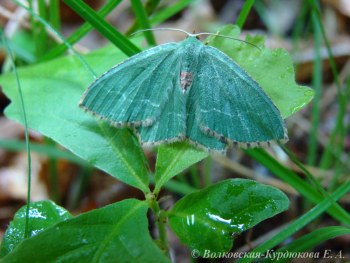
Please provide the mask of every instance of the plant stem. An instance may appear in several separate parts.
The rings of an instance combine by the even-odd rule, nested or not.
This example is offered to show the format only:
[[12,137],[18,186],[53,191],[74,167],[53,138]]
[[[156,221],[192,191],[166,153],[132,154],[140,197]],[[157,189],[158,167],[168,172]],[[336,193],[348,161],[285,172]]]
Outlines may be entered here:
[[196,164],[189,166],[189,169],[191,180],[193,184],[197,189],[201,189],[202,188],[201,185],[200,178],[197,168]]
[[[288,238],[289,237],[301,229],[314,220],[319,216],[331,206],[331,204],[328,199],[324,199],[324,200],[306,213],[294,221],[289,225],[274,236],[266,241],[255,248],[250,252],[259,253],[264,253],[268,250],[271,249]],[[347,193],[349,192],[350,188],[350,180],[341,186],[332,194],[332,198],[338,200]],[[247,263],[255,261],[255,259],[246,257],[237,261],[240,263]]]
[[343,216],[349,220],[350,220],[350,214],[343,209],[323,188],[320,184],[310,172],[302,165],[294,155],[287,147],[282,144],[279,143],[279,145],[283,150],[294,162],[294,163],[298,165],[299,167],[305,174],[316,186],[316,187],[323,196],[329,200],[331,204],[332,204],[339,209],[339,212],[343,214]]
[[105,37],[125,54],[129,56],[133,56],[137,53],[141,52],[141,50],[131,42],[123,35],[118,31],[110,24],[106,21],[84,2],[81,0],[62,0],[86,21],[90,23],[95,29]]
[[28,127],[25,108],[23,96],[21,86],[19,80],[15,63],[10,49],[7,43],[5,35],[3,31],[1,23],[0,24],[0,38],[1,38],[3,42],[9,57],[10,61],[12,65],[14,76],[16,80],[19,95],[20,99],[21,111],[25,129],[25,136],[27,153],[28,169],[28,177],[27,196],[26,217],[24,238],[25,237],[26,238],[30,236],[29,229],[29,213],[30,207],[31,185],[31,162],[30,147],[29,142]]
[[[44,55],[46,53],[47,49],[47,39],[48,41],[47,35],[44,24],[40,23],[39,26],[39,32],[38,37],[39,41],[38,42],[37,51],[38,57],[40,57]],[[46,4],[44,0],[38,0],[39,14],[42,18],[43,20],[47,21],[47,8]]]
[[166,219],[167,217],[165,212],[161,210],[160,209],[159,205],[155,199],[153,194],[149,195],[146,195],[146,199],[148,203],[148,206],[151,208],[155,215],[156,219],[156,224],[158,228],[160,244],[161,244],[161,248],[165,254],[166,256],[170,258],[169,249],[166,232]]
[[36,14],[30,9],[23,5],[23,4],[16,0],[12,0],[12,1],[26,10],[33,16],[50,29],[67,45],[82,63],[90,72],[95,79],[98,78],[92,69],[80,55],[65,39],[62,35],[57,32],[54,28],[41,17]]
[[240,28],[241,29],[242,29],[246,19],[255,1],[256,0],[247,0],[244,5],[240,13],[236,23]]
[[[185,178],[185,182],[181,182],[176,180],[170,180],[165,183],[162,187],[162,189],[167,189],[173,192],[178,194],[185,195],[192,193],[198,190],[199,189],[192,187],[194,186],[190,186],[187,180]],[[156,182],[154,174],[149,173],[149,179],[151,184],[155,185],[155,181]],[[1,139],[0,141],[1,143]]]
[[[151,27],[149,22],[148,15],[145,9],[142,4],[141,0],[131,0],[131,5],[136,17],[137,17],[137,21],[138,21],[142,29],[150,29]],[[144,34],[149,45],[154,46],[156,46],[156,41],[152,31],[145,31]]]
[[[51,197],[56,204],[61,205],[61,201],[60,192],[59,188],[60,188],[59,176],[57,170],[58,170],[57,159],[56,159],[49,157],[49,166],[50,182],[51,190],[52,192]],[[46,145],[49,145],[53,147],[57,147],[57,143],[51,139],[47,137],[44,137],[44,138]]]
[[[72,45],[79,41],[82,38],[91,31],[93,30],[93,26],[89,23],[87,22],[83,24],[83,25],[67,38],[67,42],[71,44]],[[68,48],[68,46],[64,43],[62,43],[43,56],[40,60],[41,61],[47,61],[57,57],[65,52]],[[103,18],[104,18],[123,0],[111,0],[105,4],[97,13],[98,14]]]
[[55,28],[59,33],[60,31],[60,10],[59,1],[57,0],[50,0],[49,5],[49,14],[50,22],[54,29]]
[[319,26],[317,22],[316,16],[314,12],[312,14],[312,18],[314,34],[315,60],[314,58],[312,81],[313,88],[315,89],[315,96],[313,101],[312,108],[311,116],[312,122],[309,140],[308,145],[308,150],[307,161],[308,165],[312,166],[316,164],[317,150],[317,137],[320,118],[320,111],[319,107],[322,93],[322,70],[321,47],[321,34]]
[[[150,16],[159,4],[160,0],[147,0],[144,6],[146,12],[148,16]],[[134,33],[139,27],[139,23],[137,19],[135,19],[134,23],[132,25],[127,31],[125,34],[126,36],[130,36],[130,34]]]
[[204,188],[205,188],[211,185],[211,166],[212,160],[211,162],[211,158],[210,156],[206,158],[204,162],[205,163],[204,176]]

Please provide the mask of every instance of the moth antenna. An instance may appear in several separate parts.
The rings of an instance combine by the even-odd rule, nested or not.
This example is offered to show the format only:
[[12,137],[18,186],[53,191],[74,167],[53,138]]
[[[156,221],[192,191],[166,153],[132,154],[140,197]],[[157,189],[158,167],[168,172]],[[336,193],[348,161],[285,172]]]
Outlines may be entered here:
[[146,31],[151,31],[164,30],[179,31],[185,33],[190,36],[190,35],[194,35],[192,34],[191,34],[186,31],[181,29],[171,28],[151,28],[153,29],[148,29],[140,30],[135,32],[130,35],[131,36],[138,33]]
[[261,50],[259,47],[253,44],[246,41],[235,38],[230,37],[218,34],[205,32],[201,33],[195,34],[195,30],[192,32],[194,32],[193,34],[189,33],[186,31],[181,29],[171,28],[154,28],[150,29],[145,29],[137,31],[129,35],[131,36],[138,33],[148,31],[157,31],[164,30],[179,31],[185,33],[189,36],[194,36],[198,38],[199,40],[198,36],[203,35],[210,35],[215,36],[222,37],[239,41],[244,43],[249,44]]
[[[257,46],[253,44],[246,41],[235,38],[230,37],[223,35],[211,33],[205,32],[201,33],[195,34],[196,36],[203,35],[210,35],[215,36],[222,37],[235,40],[248,44],[249,44],[257,48],[261,51],[261,49]],[[210,41],[212,41],[211,39]]]

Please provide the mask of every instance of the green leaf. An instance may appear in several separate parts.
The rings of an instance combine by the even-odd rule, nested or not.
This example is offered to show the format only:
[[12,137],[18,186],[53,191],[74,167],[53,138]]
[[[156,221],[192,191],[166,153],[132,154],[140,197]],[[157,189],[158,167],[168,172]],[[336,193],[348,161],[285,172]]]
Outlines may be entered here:
[[[72,217],[72,216],[68,211],[52,202],[53,201],[38,201],[30,204],[29,217],[29,231],[31,237],[36,235],[51,226],[57,223]],[[24,239],[26,219],[26,206],[22,206],[16,213],[13,220],[10,224],[6,232],[1,244],[0,257],[4,257],[17,247],[18,244]]]
[[[270,254],[270,256],[259,262],[273,262],[277,261],[280,262],[284,262],[291,261],[289,260],[297,257],[293,256],[293,252],[304,252],[309,250],[313,248],[317,245],[325,241],[336,237],[341,235],[350,234],[350,229],[344,227],[336,226],[330,226],[332,227],[327,227],[319,229],[311,233],[307,234],[280,249],[276,253]],[[333,260],[340,260],[345,256],[339,251],[336,258],[335,256]],[[326,254],[322,253],[317,257],[314,252],[314,257],[321,258]],[[329,251],[328,257],[331,257]],[[294,254],[298,255],[297,253]]]
[[[294,68],[288,53],[284,49],[280,48],[273,50],[268,49],[264,46],[265,40],[265,36],[257,36],[252,37],[248,35],[245,40],[247,42],[257,46],[257,48],[249,44],[221,37],[209,37],[211,40],[209,44],[217,48],[225,53],[229,56],[249,74],[264,90],[272,100],[280,111],[283,118],[290,116],[307,105],[312,99],[315,93],[313,89],[305,86],[300,86],[295,83]],[[240,31],[238,27],[233,25],[228,25],[219,29],[219,34],[235,38],[238,38]]]
[[281,212],[287,209],[289,205],[288,199],[284,193],[277,189],[270,186],[262,185],[254,181],[242,179],[229,179],[213,185],[207,188],[188,195],[183,198],[175,204],[174,208],[169,213],[169,225],[179,238],[181,242],[188,246],[193,250],[197,250],[202,257],[206,249],[207,250],[226,253],[231,249],[233,243],[234,235],[246,230],[252,227],[260,222]]
[[148,208],[147,203],[133,199],[129,199],[83,214],[59,223],[22,242],[9,254],[2,261],[2,263],[15,262],[72,262],[76,263],[97,262],[149,262],[156,263],[171,262],[155,244],[150,237],[148,229],[148,221],[146,215]]
[[156,182],[154,193],[158,193],[165,182],[166,182],[179,173],[193,164],[198,162],[208,156],[208,154],[191,146],[186,143],[174,143],[170,145],[159,145],[158,151],[155,176]]
[[[130,135],[130,131],[126,129],[118,130],[106,123],[100,121],[77,107],[82,95],[93,79],[89,73],[76,57],[67,56],[58,59],[32,66],[18,69],[22,89],[29,127],[53,139],[77,155],[124,182],[140,189],[144,192],[149,192],[147,173],[143,161],[142,152]],[[113,48],[105,48],[84,56],[87,61],[99,75],[127,57],[120,52]],[[12,102],[5,112],[8,117],[23,124],[20,107],[20,103],[13,75],[7,74],[0,77],[0,82],[6,95],[10,98]]]

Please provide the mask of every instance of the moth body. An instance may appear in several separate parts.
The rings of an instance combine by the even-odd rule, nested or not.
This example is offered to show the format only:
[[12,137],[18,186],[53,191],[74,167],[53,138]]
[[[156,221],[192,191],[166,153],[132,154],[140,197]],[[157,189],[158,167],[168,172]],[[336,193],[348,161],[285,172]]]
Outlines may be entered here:
[[193,36],[189,36],[186,40],[181,43],[182,47],[181,54],[182,52],[181,58],[180,65],[181,63],[180,70],[180,86],[184,94],[187,92],[191,85],[195,70],[196,70],[198,62],[198,58],[200,53],[201,48],[203,45],[197,38]]

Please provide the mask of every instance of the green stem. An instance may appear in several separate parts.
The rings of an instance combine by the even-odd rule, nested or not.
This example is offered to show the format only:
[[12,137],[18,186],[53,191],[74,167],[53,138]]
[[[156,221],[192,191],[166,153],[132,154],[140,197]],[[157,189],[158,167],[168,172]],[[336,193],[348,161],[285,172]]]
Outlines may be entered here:
[[339,109],[337,117],[336,124],[330,135],[330,137],[326,147],[321,158],[320,165],[318,166],[322,169],[329,169],[332,163],[333,159],[333,155],[337,155],[334,152],[334,150],[335,146],[334,146],[338,133],[342,131],[344,127],[344,125],[343,121],[346,110],[346,104],[344,108],[344,104],[342,103],[343,99],[342,98],[339,104]]
[[31,161],[30,150],[29,141],[28,128],[25,109],[22,91],[21,88],[14,60],[10,49],[7,43],[6,38],[3,32],[1,22],[0,25],[0,35],[5,46],[12,65],[14,76],[16,80],[19,94],[20,98],[21,110],[24,123],[25,131],[26,147],[27,151],[28,171],[28,178],[27,197],[26,218],[25,228],[25,232],[24,237],[26,238],[30,236],[29,229],[29,213],[30,207],[31,185]]
[[200,178],[198,171],[197,166],[198,165],[194,164],[189,167],[189,168],[192,184],[193,182],[194,187],[198,188],[196,189],[200,189],[202,188]]
[[350,214],[345,211],[334,199],[329,196],[329,195],[323,188],[320,184],[315,178],[299,161],[289,149],[284,145],[279,143],[280,146],[283,150],[299,167],[311,181],[315,184],[317,188],[325,198],[326,198],[336,207],[337,207],[339,212],[343,214],[343,216],[349,219],[350,219]]
[[174,15],[181,11],[185,8],[192,3],[196,1],[197,0],[181,0],[172,6],[164,9],[163,10],[158,12],[151,17],[150,20],[151,25],[154,25],[159,24],[163,22]]
[[[342,155],[344,140],[346,129],[344,122],[344,117],[346,113],[347,104],[348,102],[350,83],[348,78],[346,86],[344,93],[339,100],[339,110],[337,116],[336,124],[334,128],[331,133],[330,137],[325,150],[321,158],[319,167],[323,169],[329,169],[332,163],[333,159],[333,154],[336,160],[336,163],[341,162],[340,156]],[[338,137],[338,143],[335,142]]]
[[[144,8],[146,12],[147,16],[150,16],[154,11],[158,5],[160,1],[161,0],[147,0],[145,4]],[[139,27],[139,23],[137,19],[135,19],[135,20],[130,28],[126,31],[125,35],[128,36],[129,36],[136,31]]]
[[308,18],[309,4],[308,6],[307,2],[303,2],[296,21],[295,25],[293,29],[292,36],[292,55],[296,54],[297,49],[298,51],[299,40],[301,37],[305,23]]
[[94,10],[81,0],[62,0],[69,6],[85,20],[88,22],[98,31],[112,43],[117,47],[124,53],[129,56],[132,56],[142,51],[130,41],[122,34],[118,31],[110,24],[94,11]]
[[246,1],[240,13],[238,18],[237,19],[236,23],[239,28],[242,29],[248,15],[255,1],[256,0],[246,0]]
[[319,9],[319,4],[317,0],[309,0],[309,3],[313,10],[320,27],[323,38],[326,45],[329,56],[329,60],[333,74],[337,87],[338,91],[338,95],[339,99],[340,100],[342,96],[341,87],[339,80],[339,78],[336,65],[334,59],[332,55],[331,48],[324,30],[321,20],[321,15]]
[[36,14],[30,9],[25,6],[18,1],[16,0],[11,0],[26,10],[30,13],[37,19],[47,27],[49,28],[67,45],[82,63],[90,72],[95,79],[98,77],[96,75],[92,69],[80,55],[65,39],[62,35],[57,32],[53,27],[42,18]]
[[210,156],[208,156],[204,161],[205,165],[204,174],[204,186],[205,188],[211,185],[211,168],[212,160]]
[[[183,195],[187,195],[194,192],[199,190],[189,185],[188,182],[185,183],[174,180],[168,180],[163,186],[162,184],[162,189],[166,189],[171,191],[171,192]],[[156,181],[155,178],[154,174],[149,174],[149,179],[150,183],[154,185]]]
[[[50,180],[51,192],[52,192],[51,196],[54,202],[59,205],[61,204],[61,201],[59,187],[59,182],[57,170],[57,159],[56,159],[49,157],[49,166]],[[45,143],[50,146],[55,148],[57,147],[57,143],[51,139],[47,137],[43,137],[45,138]]]
[[[47,35],[44,24],[40,23],[39,26],[39,36],[38,34],[39,40],[39,44],[37,47],[37,51],[38,57],[39,57],[43,56],[46,52],[47,48]],[[45,1],[46,0],[38,0],[39,14],[43,20],[47,21],[47,7]]]
[[[34,17],[31,12],[30,15],[30,20],[32,28],[31,31],[35,45],[35,54],[36,58],[38,55],[38,51],[39,41],[38,34],[39,30],[38,27],[38,23],[39,22],[35,21]],[[34,13],[33,6],[32,0],[27,0],[28,2],[29,9],[33,11]]]
[[59,32],[61,28],[60,27],[60,13],[59,0],[50,0],[49,7],[49,16],[50,22],[53,27],[54,28]]
[[[30,145],[31,151],[37,152],[38,153],[56,160],[59,159],[64,159],[68,161],[79,165],[86,166],[92,166],[88,162],[82,159],[76,155],[69,151],[65,150],[61,150],[56,147],[53,147],[49,145],[44,145],[32,142]],[[16,140],[0,139],[0,147],[11,151],[22,151],[26,149],[26,145],[24,142]]]
[[[323,201],[324,199],[323,195],[319,193],[319,191],[313,188],[301,178],[289,169],[282,165],[262,149],[258,148],[259,149],[244,150],[245,152],[257,161],[264,165],[266,168],[279,178],[287,183],[294,188],[303,196],[314,203],[317,204]],[[328,214],[344,224],[350,227],[350,221],[349,216],[344,216],[342,212],[336,207],[331,206],[327,211]]]
[[[67,38],[67,42],[72,45],[77,42],[87,34],[95,28],[89,23],[87,22],[83,24],[83,25]],[[47,61],[52,59],[64,53],[68,48],[68,46],[64,43],[62,43],[46,54],[39,60],[42,61]],[[103,18],[104,18],[123,0],[110,0],[96,13],[99,15]]]
[[[257,247],[250,252],[257,253],[265,253],[266,251],[271,249],[277,245],[281,243],[296,232],[304,227],[312,221],[319,216],[331,206],[331,204],[328,199],[324,199],[323,201],[309,211],[293,222],[284,229],[274,236]],[[343,196],[350,191],[350,181],[348,181],[340,187],[331,195],[335,200],[339,200]],[[246,257],[238,261],[240,263],[246,263],[255,261],[255,259]]]
[[193,184],[197,189],[201,189],[200,177],[198,172],[196,164],[189,166],[189,169],[191,180]]
[[316,161],[317,147],[318,143],[317,139],[318,129],[320,117],[319,104],[321,99],[322,85],[322,70],[321,47],[321,34],[320,29],[315,15],[313,11],[312,15],[312,19],[314,32],[314,35],[315,59],[313,65],[313,70],[312,83],[315,90],[315,96],[312,103],[311,122],[312,123],[308,145],[308,149],[307,162],[310,166],[315,165]]
[[83,196],[86,191],[90,178],[94,168],[93,166],[83,166],[78,176],[73,184],[73,188],[69,196],[69,200],[68,207],[70,209],[76,209],[79,207],[79,203],[80,203]]
[[[341,170],[342,164],[341,158],[344,147],[344,140],[346,135],[349,130],[350,126],[349,118],[347,126],[343,125],[340,129],[340,136],[338,145],[336,150],[335,171],[334,175],[331,180],[330,184],[328,188],[328,189],[331,193],[335,187],[338,181],[339,175],[341,174]],[[344,104],[340,106],[342,106],[343,115],[345,113],[350,92],[350,76],[349,76],[346,83],[346,86],[343,99]],[[349,163],[345,162],[345,165]]]
[[[132,8],[142,29],[149,29],[151,28],[146,11],[143,6],[140,0],[131,0],[131,2]],[[156,41],[155,39],[152,31],[147,31],[143,32],[149,45],[154,46],[156,46]]]
[[163,212],[165,211],[161,211],[159,205],[152,194],[150,195],[146,195],[146,199],[148,203],[148,206],[151,208],[155,215],[159,234],[159,239],[161,243],[161,247],[165,254],[170,258],[169,249],[166,233],[166,213]]

